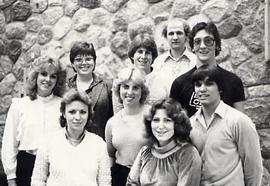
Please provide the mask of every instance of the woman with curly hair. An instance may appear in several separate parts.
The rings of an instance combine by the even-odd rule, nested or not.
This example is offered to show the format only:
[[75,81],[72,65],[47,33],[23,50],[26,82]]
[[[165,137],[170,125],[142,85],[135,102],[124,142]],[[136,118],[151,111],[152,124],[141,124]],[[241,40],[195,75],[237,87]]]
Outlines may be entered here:
[[168,99],[161,100],[153,104],[149,115],[145,117],[145,124],[148,137],[152,140],[152,144],[142,147],[130,171],[127,181],[127,186],[156,186],[160,185],[173,186],[200,186],[201,164],[200,155],[194,146],[190,144],[190,140],[189,136],[191,129],[191,125],[189,119],[179,103],[169,97]]
[[102,138],[97,135],[86,131],[85,127],[92,117],[92,104],[87,94],[83,91],[79,91],[75,89],[70,89],[63,97],[60,109],[61,114],[60,119],[60,124],[62,129],[52,134],[47,138],[43,142],[38,150],[31,182],[31,185],[45,185],[49,186],[56,185],[68,185],[111,186],[110,167],[109,157],[106,148],[106,144]]
[[2,153],[2,160],[5,172],[6,173],[9,185],[30,185],[31,176],[35,160],[35,155],[41,139],[49,133],[60,128],[58,124],[60,113],[59,109],[62,95],[65,91],[66,72],[60,66],[59,62],[47,56],[41,56],[34,61],[26,83],[26,96],[22,98],[13,98],[7,116],[3,138]]
[[116,95],[119,100],[119,102],[123,104],[123,108],[111,118],[108,120],[105,131],[105,136],[107,147],[108,152],[111,159],[112,167],[112,186],[124,186],[126,183],[127,176],[132,165],[141,147],[148,143],[148,142],[145,136],[145,127],[143,121],[144,116],[145,112],[149,111],[149,106],[144,104],[147,96],[148,96],[148,89],[145,84],[145,80],[140,70],[136,68],[125,68],[119,72],[118,77],[115,79],[113,87],[114,94]]

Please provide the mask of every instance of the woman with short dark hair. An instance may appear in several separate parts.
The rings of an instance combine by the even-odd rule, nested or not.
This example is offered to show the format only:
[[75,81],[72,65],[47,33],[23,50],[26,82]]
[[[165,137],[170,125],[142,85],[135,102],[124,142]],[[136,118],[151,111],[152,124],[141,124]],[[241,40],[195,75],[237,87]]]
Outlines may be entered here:
[[200,186],[201,160],[198,152],[194,146],[190,144],[190,140],[189,136],[191,129],[191,127],[189,119],[179,103],[169,97],[168,99],[161,100],[153,104],[149,115],[144,118],[147,134],[151,141],[150,145],[142,147],[130,171],[127,181],[127,186],[133,186],[137,185],[144,186],[156,186],[160,185],[173,186]]
[[87,132],[85,129],[86,124],[89,122],[92,116],[91,102],[88,96],[84,91],[80,91],[72,89],[65,94],[61,103],[60,112],[61,112],[60,123],[62,129],[52,134],[47,138],[44,141],[41,145],[38,151],[32,178],[31,185],[35,186],[36,185],[78,185],[101,186],[111,186],[110,168],[109,157],[106,149],[106,145],[102,138],[92,133]]
[[97,76],[94,72],[96,65],[96,53],[94,47],[92,43],[82,42],[75,42],[72,47],[70,51],[70,59],[72,67],[76,74],[68,80],[68,88],[76,88],[81,91],[85,91],[88,94],[92,101],[94,114],[93,113],[92,122],[87,123],[86,129],[89,131],[99,135],[104,139],[105,127],[107,120],[113,115],[112,98],[111,92],[112,84],[109,80],[105,80]]

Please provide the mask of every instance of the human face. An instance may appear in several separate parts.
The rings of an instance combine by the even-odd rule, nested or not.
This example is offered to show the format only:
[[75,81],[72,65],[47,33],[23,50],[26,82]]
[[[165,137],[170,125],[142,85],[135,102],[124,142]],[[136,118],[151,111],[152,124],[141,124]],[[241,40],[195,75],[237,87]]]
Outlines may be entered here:
[[180,51],[184,49],[185,47],[186,38],[184,30],[184,26],[182,22],[180,21],[170,21],[167,26],[167,40],[169,44],[171,49],[174,50]]
[[82,133],[87,122],[88,118],[88,105],[80,101],[72,101],[72,102],[66,105],[66,107],[64,115],[66,119],[67,125],[67,129],[70,133],[75,131],[76,132]]
[[95,63],[94,58],[90,55],[77,55],[74,59],[73,66],[76,71],[78,74],[79,75],[83,76],[84,75],[91,75],[95,67]]
[[139,69],[144,71],[146,74],[150,73],[151,69],[151,65],[153,60],[152,56],[152,52],[143,47],[139,47],[141,48],[138,48],[134,54],[134,56],[133,58],[135,67]]
[[120,97],[123,102],[124,105],[131,105],[129,106],[135,105],[139,105],[142,93],[142,88],[137,84],[135,84],[132,80],[128,80],[130,81],[125,82],[120,85]]
[[152,120],[151,125],[152,130],[153,134],[157,140],[159,144],[159,146],[163,146],[167,144],[171,141],[174,134],[174,122],[169,116],[168,118],[167,111],[164,109],[157,109],[155,114]]
[[42,97],[50,96],[49,95],[53,93],[52,92],[56,84],[57,80],[57,76],[56,74],[51,72],[44,71],[42,72],[38,72],[37,79],[37,94]]
[[214,36],[204,30],[199,30],[201,31],[197,32],[194,38],[194,51],[197,56],[197,57],[201,62],[203,64],[212,64],[215,60],[215,43]]
[[196,94],[198,97],[200,101],[203,106],[209,106],[213,105],[214,106],[218,104],[220,100],[220,94],[217,83],[216,82],[208,80],[208,78],[204,78],[206,79],[196,82],[195,82],[194,86]]

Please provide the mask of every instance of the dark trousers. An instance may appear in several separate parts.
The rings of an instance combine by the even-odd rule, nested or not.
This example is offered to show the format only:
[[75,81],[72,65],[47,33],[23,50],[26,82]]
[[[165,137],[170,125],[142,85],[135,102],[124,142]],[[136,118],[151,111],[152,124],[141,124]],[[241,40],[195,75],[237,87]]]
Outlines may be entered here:
[[125,186],[126,184],[127,178],[130,171],[131,170],[127,167],[117,164],[116,164],[112,167],[111,168],[112,184],[112,186]]
[[17,156],[17,162],[16,177],[17,186],[30,186],[32,173],[33,171],[35,160],[35,155],[30,154],[24,151],[19,151],[18,155]]

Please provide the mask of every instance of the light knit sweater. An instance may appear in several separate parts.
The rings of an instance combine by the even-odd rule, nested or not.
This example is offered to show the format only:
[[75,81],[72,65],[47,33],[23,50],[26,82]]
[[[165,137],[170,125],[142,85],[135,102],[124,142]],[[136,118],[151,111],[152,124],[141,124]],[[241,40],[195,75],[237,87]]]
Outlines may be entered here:
[[3,138],[2,151],[2,160],[4,168],[6,174],[8,179],[16,178],[16,171],[17,161],[16,157],[19,150],[36,150],[40,143],[41,139],[49,133],[60,129],[59,119],[60,115],[60,106],[61,98],[53,95],[46,97],[38,97],[34,100],[30,100],[28,96],[21,98],[13,98],[12,103],[9,109],[7,116]]
[[143,120],[144,118],[144,114],[149,111],[149,106],[145,105],[141,112],[135,115],[129,116],[124,115],[122,110],[121,110],[108,120],[105,131],[105,137],[108,151],[110,158],[118,164],[128,167],[131,167],[141,147],[148,143],[146,136],[145,128]]
[[50,136],[40,147],[38,151],[36,159],[33,173],[32,178],[31,185],[36,186],[44,185],[48,186],[111,186],[110,167],[109,157],[106,149],[106,145],[102,138],[92,133],[87,132],[81,143],[76,146],[71,145],[65,136],[65,129],[63,129]]

